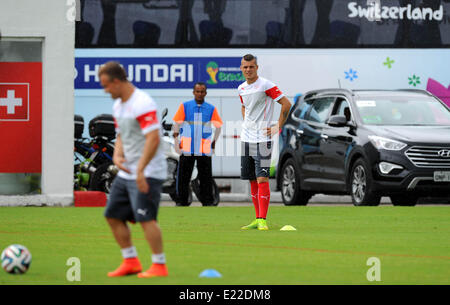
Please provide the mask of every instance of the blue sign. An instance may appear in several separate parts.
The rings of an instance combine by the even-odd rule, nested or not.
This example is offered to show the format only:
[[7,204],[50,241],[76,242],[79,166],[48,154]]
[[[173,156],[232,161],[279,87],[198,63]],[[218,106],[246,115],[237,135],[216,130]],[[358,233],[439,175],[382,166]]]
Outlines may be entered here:
[[245,80],[240,70],[241,57],[219,57],[215,58],[205,57],[163,57],[157,58],[153,57],[145,58],[100,58],[85,57],[81,58],[75,58],[76,75],[75,82],[75,89],[102,89],[99,82],[98,73],[100,66],[109,61],[117,61],[124,67],[128,74],[128,79],[139,88],[144,89],[191,89],[196,82],[205,82],[209,89],[235,89]]

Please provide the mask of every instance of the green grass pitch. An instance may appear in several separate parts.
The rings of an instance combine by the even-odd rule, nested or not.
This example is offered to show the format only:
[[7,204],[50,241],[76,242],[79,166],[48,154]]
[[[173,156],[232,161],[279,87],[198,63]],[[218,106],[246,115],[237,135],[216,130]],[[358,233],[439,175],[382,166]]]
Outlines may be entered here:
[[[16,243],[25,245],[32,254],[31,267],[25,275],[10,275],[0,269],[0,284],[107,284],[208,285],[246,285],[348,284],[450,284],[450,207],[440,206],[395,207],[389,206],[370,207],[334,206],[287,207],[276,205],[270,206],[268,218],[269,231],[241,231],[240,227],[249,223],[254,215],[253,206],[241,207],[161,207],[159,217],[170,275],[166,278],[140,279],[135,276],[119,278],[107,278],[106,273],[116,268],[121,261],[121,254],[103,217],[103,208],[72,208],[28,207],[24,208],[0,207],[0,251],[10,244]],[[151,262],[150,251],[139,225],[131,225],[134,243],[144,268],[148,268]],[[66,276],[70,267],[67,262],[72,256],[80,259],[80,282],[70,282]],[[367,274],[372,265],[366,265],[371,256],[379,259],[380,281],[368,281]],[[206,269],[215,269],[222,274],[222,278],[200,278],[199,274]],[[294,226],[298,231],[283,232],[279,229],[286,224]]]

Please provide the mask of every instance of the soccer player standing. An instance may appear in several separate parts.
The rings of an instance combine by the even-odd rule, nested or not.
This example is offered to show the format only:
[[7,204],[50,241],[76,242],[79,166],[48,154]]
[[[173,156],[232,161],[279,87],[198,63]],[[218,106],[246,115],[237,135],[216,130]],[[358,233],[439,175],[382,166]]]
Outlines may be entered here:
[[[244,120],[241,135],[241,180],[250,180],[251,194],[255,210],[256,219],[241,229],[249,229],[268,230],[266,219],[270,200],[270,190],[269,183],[270,167],[272,148],[272,137],[277,134],[284,124],[287,118],[291,105],[290,101],[286,98],[276,85],[264,78],[258,76],[258,71],[257,58],[250,54],[246,54],[241,61],[241,70],[246,81],[238,87],[238,92],[240,97],[242,114]],[[272,119],[275,101],[281,104],[281,112],[278,122],[272,125]]]
[[[167,174],[167,165],[160,143],[160,139],[162,135],[161,126],[157,118],[157,105],[151,97],[141,90],[133,86],[127,79],[125,70],[116,62],[107,62],[99,71],[100,82],[106,93],[109,93],[114,100],[113,115],[115,122],[117,135],[113,158],[114,164],[119,168],[119,172],[113,182],[104,215],[121,250],[123,258],[122,264],[114,271],[107,274],[111,277],[121,276],[138,273],[138,277],[144,278],[168,275],[163,247],[161,230],[156,220],[160,201],[162,186]],[[142,272],[142,266],[137,256],[137,252],[131,241],[131,233],[126,221],[139,222],[152,251],[152,264],[149,270]]]

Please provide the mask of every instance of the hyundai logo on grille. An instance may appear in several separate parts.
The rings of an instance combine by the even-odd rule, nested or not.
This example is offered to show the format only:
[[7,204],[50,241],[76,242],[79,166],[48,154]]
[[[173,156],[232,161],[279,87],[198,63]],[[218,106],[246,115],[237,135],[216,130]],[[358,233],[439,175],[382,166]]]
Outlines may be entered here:
[[439,156],[446,158],[450,158],[450,150],[440,150],[438,153]]

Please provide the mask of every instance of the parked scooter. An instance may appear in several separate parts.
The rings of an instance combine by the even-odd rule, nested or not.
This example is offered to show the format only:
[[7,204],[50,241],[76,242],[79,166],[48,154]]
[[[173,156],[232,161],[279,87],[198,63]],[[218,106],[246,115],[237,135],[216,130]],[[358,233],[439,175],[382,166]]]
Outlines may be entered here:
[[[172,124],[166,123],[166,118],[169,110],[165,108],[162,113],[162,117],[161,119],[164,132],[163,139],[164,150],[168,165],[168,178],[163,186],[163,192],[169,194],[172,199],[179,205],[183,205],[178,202],[176,191],[176,184],[178,165],[180,157],[180,153],[175,148],[175,142],[169,133],[172,129]],[[189,191],[188,203],[184,205],[189,206],[192,202],[192,191],[197,197],[201,201],[200,185],[199,180],[197,177],[198,171],[196,167],[194,167],[191,180]],[[217,206],[220,201],[220,195],[218,187],[213,178],[213,195],[214,201],[210,206]]]

